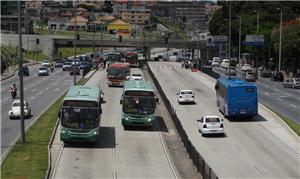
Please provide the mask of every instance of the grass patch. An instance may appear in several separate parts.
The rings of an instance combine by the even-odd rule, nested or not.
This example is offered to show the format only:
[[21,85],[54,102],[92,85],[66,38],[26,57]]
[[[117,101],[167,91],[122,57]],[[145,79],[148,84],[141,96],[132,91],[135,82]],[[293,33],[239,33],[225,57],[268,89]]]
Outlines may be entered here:
[[[24,59],[28,59],[35,60],[35,53],[34,51],[26,50],[23,53],[23,59],[25,63],[27,61]],[[19,53],[15,47],[12,47],[1,45],[6,48],[8,52],[18,56],[18,52]],[[37,61],[43,61],[46,57],[47,59],[46,55],[40,52],[38,53],[37,54]],[[17,63],[17,59],[16,57],[12,57],[13,64],[16,64]],[[2,51],[2,48],[1,49]]]
[[[21,140],[18,141],[11,151],[7,156],[3,162],[1,168],[1,172],[2,178],[11,179],[17,179],[44,178],[47,170],[48,164],[48,152],[47,147],[49,142],[57,120],[57,115],[64,96],[63,94],[51,107],[50,106],[47,110],[35,123],[26,133],[26,144],[22,144]],[[81,78],[77,83],[77,85],[82,85],[89,79],[85,78]]]
[[272,111],[284,121],[299,137],[300,135],[300,125],[296,123],[292,120],[280,113],[272,109],[270,110]]
[[[62,57],[65,58],[69,57],[70,56],[74,56],[75,52],[73,47],[71,48],[59,48],[58,50],[58,54],[62,53]],[[79,55],[77,54],[82,54],[90,52],[94,51],[93,50],[93,48],[76,48],[76,54]],[[97,50],[97,48],[95,48],[95,53]]]

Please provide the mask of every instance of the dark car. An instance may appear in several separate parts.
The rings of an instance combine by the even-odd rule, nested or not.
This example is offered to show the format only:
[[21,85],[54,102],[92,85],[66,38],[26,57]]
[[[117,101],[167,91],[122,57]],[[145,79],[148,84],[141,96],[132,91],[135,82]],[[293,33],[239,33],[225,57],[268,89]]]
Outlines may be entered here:
[[158,57],[154,57],[154,61],[159,61],[159,58]]
[[80,68],[77,66],[72,66],[72,68],[70,70],[70,75],[74,75],[74,71],[75,73],[75,75],[80,75]]
[[59,60],[55,62],[55,68],[62,68],[63,64],[63,61],[61,60]]
[[271,75],[271,81],[278,81],[283,82],[284,81],[284,77],[282,72],[273,72]]
[[268,69],[262,69],[260,75],[261,77],[266,78],[270,78],[272,74],[272,71]]
[[29,75],[29,70],[28,66],[23,66],[21,71],[20,69],[18,73],[19,77],[20,75],[20,74],[22,71],[24,76],[29,76],[30,74]]

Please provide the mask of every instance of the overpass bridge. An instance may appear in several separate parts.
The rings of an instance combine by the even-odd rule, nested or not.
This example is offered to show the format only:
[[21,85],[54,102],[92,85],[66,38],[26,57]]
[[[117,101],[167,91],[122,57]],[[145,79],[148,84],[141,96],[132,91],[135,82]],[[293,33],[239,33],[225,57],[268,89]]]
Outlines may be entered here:
[[[151,49],[154,48],[184,48],[192,50],[192,52],[196,49],[203,50],[207,48],[206,45],[206,41],[187,41],[181,40],[169,39],[168,43],[165,43],[165,41],[161,39],[162,40],[152,39],[133,39],[123,38],[121,42],[120,42],[118,38],[102,39],[102,40],[98,38],[93,41],[93,40],[87,38],[83,38],[79,40],[77,40],[76,45],[78,47],[117,47],[121,48],[123,47],[125,48],[144,47],[145,52],[146,54],[146,58],[150,59]],[[53,37],[53,47],[54,47],[53,51],[57,56],[58,48],[69,47],[74,47],[75,42],[74,38],[59,38],[55,37],[54,39]]]

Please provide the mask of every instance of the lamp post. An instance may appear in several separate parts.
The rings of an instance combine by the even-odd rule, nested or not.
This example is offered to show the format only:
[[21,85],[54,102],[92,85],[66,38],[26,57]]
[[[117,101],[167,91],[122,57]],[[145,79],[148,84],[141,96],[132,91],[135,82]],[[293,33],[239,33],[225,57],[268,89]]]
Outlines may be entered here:
[[74,7],[74,15],[75,19],[74,32],[74,62],[73,69],[74,81],[74,85],[76,85],[76,70],[75,72],[76,64],[75,66],[76,60],[76,54],[77,38],[77,25],[76,10],[76,2],[75,0]]
[[255,10],[252,12],[257,13],[257,26],[256,31],[258,34],[259,30],[259,12]]
[[[23,73],[20,73],[20,119],[21,139],[23,144],[25,144],[26,140],[25,139],[25,132],[24,115],[24,97],[23,80]],[[18,62],[19,60],[19,69],[22,69],[23,67],[23,62],[22,45],[22,33],[21,10],[21,0],[19,0],[18,3],[18,31],[19,45],[18,49],[19,55]]]
[[229,1],[229,34],[228,38],[229,36],[228,43],[228,50],[229,48],[228,52],[228,57],[230,62],[231,50],[231,1]]
[[282,17],[283,15],[282,8],[277,8],[275,9],[280,10],[280,30],[279,45],[279,69],[277,70],[281,71],[281,53],[282,39]]
[[238,52],[239,50],[238,55],[238,62],[240,62],[241,48],[241,15],[238,15],[239,19],[239,48]]

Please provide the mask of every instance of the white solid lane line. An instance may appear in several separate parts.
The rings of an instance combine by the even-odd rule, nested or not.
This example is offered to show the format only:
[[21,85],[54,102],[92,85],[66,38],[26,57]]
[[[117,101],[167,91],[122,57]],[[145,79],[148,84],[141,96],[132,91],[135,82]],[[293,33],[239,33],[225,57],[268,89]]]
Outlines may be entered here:
[[36,98],[36,96],[34,96],[29,99],[32,100]]
[[276,98],[277,100],[282,101],[282,99],[278,98]]
[[295,108],[297,108],[297,106],[292,104],[289,105]]

